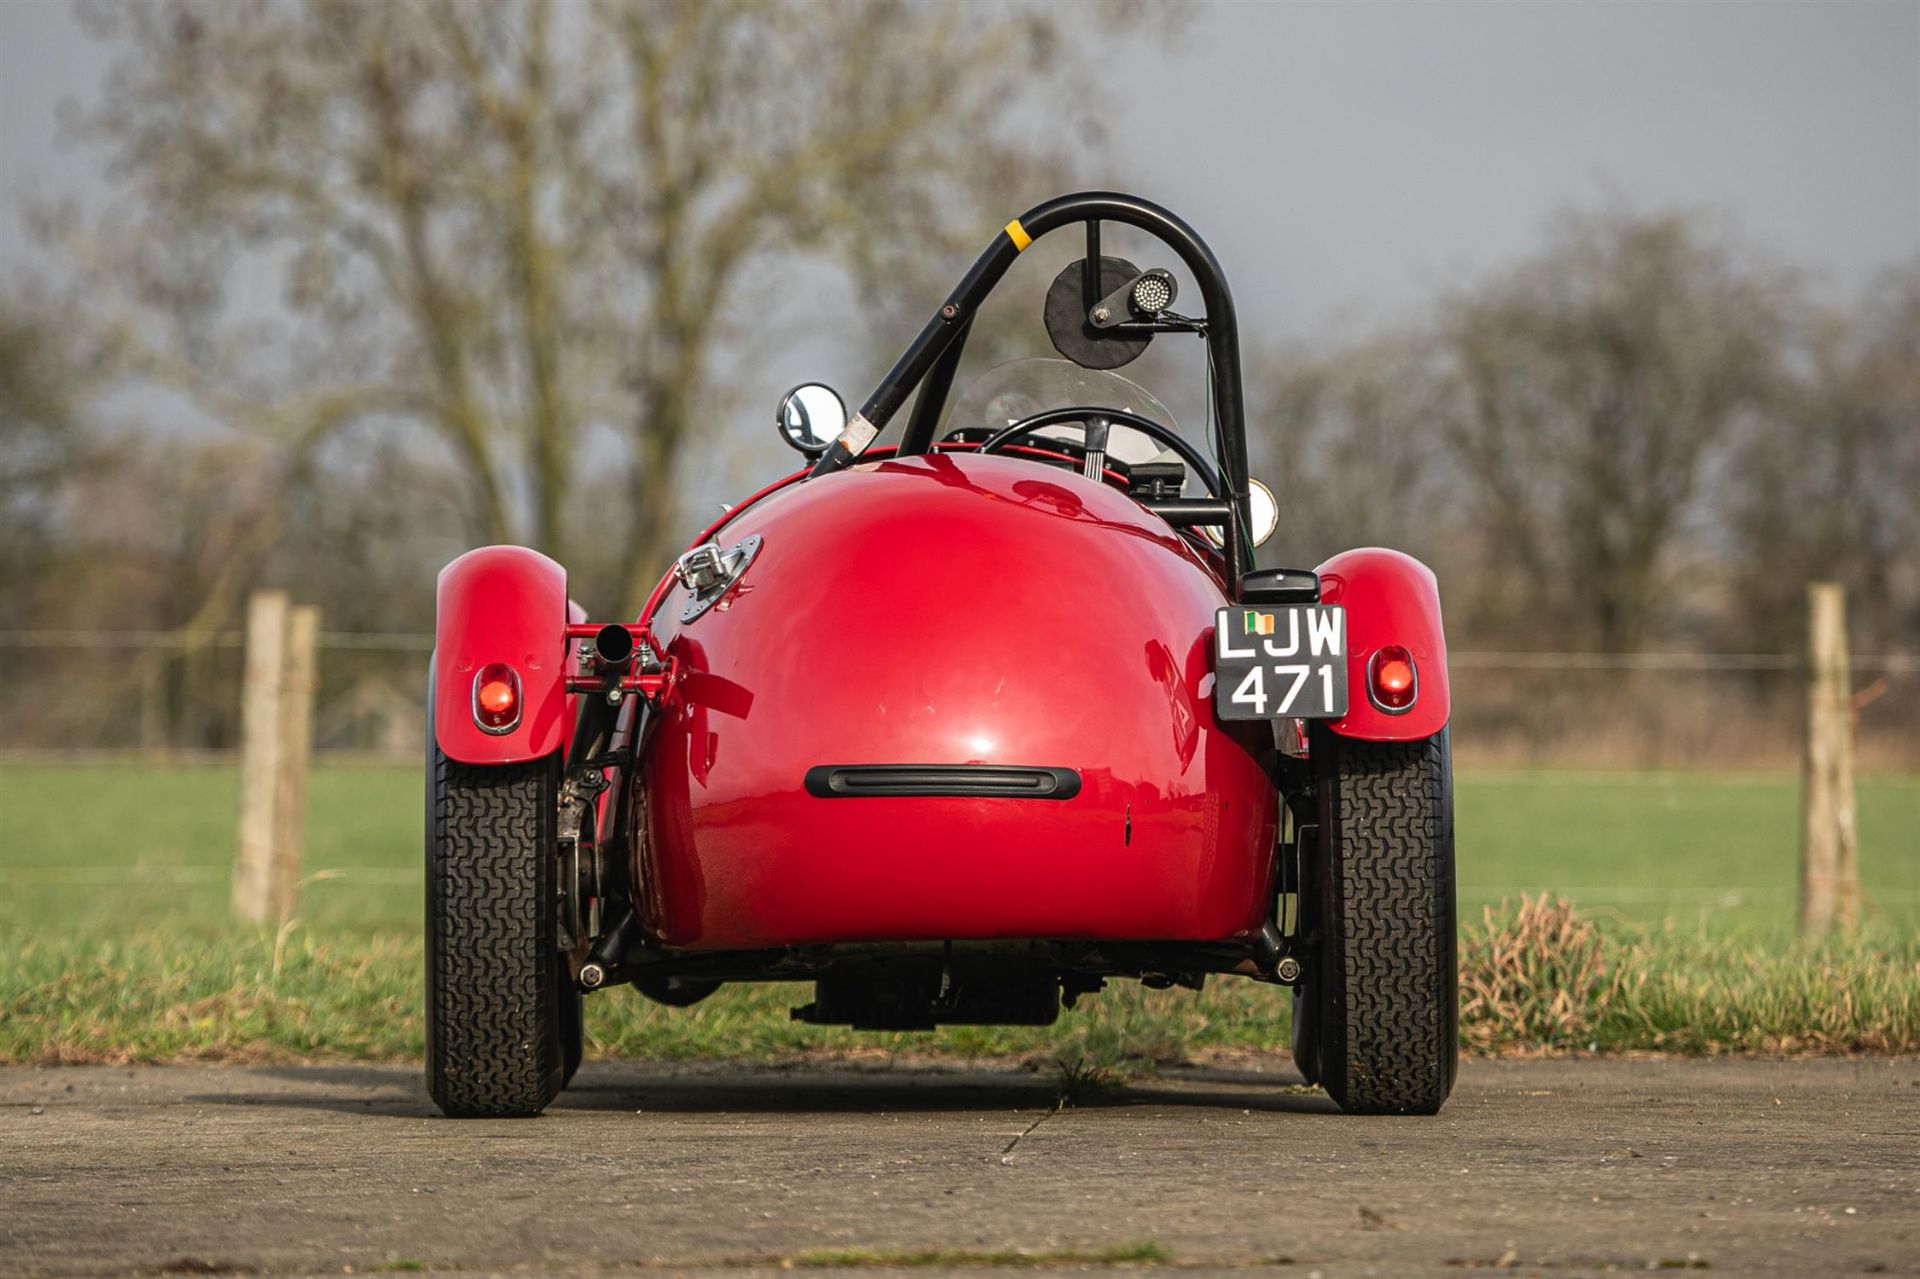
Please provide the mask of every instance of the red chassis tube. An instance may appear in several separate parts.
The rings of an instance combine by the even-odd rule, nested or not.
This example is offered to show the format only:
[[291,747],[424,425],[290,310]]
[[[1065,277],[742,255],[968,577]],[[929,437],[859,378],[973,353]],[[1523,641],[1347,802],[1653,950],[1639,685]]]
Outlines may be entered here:
[[[1436,578],[1426,565],[1403,553],[1381,548],[1363,548],[1340,553],[1318,567],[1323,602],[1346,609],[1349,646],[1349,711],[1329,727],[1339,735],[1375,741],[1414,741],[1434,735],[1447,725],[1450,709],[1446,648]],[[1411,652],[1417,671],[1417,695],[1412,706],[1398,714],[1381,708],[1369,697],[1368,668],[1375,653],[1391,644]]]
[[[659,701],[673,683],[678,673],[678,663],[670,659],[663,670],[652,673],[630,671],[618,679],[618,687],[625,693],[637,693],[649,701]],[[566,677],[567,692],[604,694],[610,686],[606,678],[596,674],[577,673]],[[650,630],[637,622],[622,625],[634,641],[636,655],[657,652]],[[604,628],[601,624],[575,622],[565,627],[564,636],[568,642],[593,640]]]
[[[571,731],[573,710],[566,686],[564,627],[585,617],[567,598],[565,574],[559,563],[536,551],[518,546],[489,546],[470,551],[445,566],[438,579],[433,677],[433,729],[438,747],[450,759],[469,764],[506,764],[547,757],[562,749]],[[472,709],[472,683],[480,668],[500,662],[512,667],[520,682],[520,715],[511,728],[499,734],[486,731],[477,724]]]

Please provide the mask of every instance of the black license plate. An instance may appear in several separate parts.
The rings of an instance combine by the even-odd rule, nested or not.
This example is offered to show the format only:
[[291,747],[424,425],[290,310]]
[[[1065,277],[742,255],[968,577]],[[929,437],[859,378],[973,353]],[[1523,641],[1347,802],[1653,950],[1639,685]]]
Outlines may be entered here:
[[1216,679],[1214,699],[1218,716],[1224,720],[1327,719],[1344,717],[1348,707],[1346,640],[1343,608],[1321,604],[1264,608],[1225,608],[1217,612],[1215,633]]

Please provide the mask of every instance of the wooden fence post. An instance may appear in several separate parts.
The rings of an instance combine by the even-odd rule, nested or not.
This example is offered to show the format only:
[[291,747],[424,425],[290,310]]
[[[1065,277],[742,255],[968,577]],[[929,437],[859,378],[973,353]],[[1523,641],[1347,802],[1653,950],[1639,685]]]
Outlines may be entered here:
[[290,609],[284,592],[256,592],[249,601],[242,699],[238,839],[231,905],[238,916],[257,924],[285,918],[295,909],[300,871],[318,624],[316,608]]
[[283,690],[280,725],[279,774],[276,803],[272,893],[275,918],[286,919],[295,912],[302,869],[307,783],[312,734],[312,710],[316,687],[316,654],[320,612],[315,606],[294,607],[288,618],[283,669]]
[[265,923],[273,912],[271,884],[282,739],[279,729],[284,688],[284,662],[288,600],[283,592],[256,592],[249,600],[242,694],[238,835],[232,902],[235,913],[253,923]]
[[1849,927],[1858,921],[1860,906],[1857,859],[1850,675],[1846,633],[1844,588],[1838,583],[1810,583],[1808,589],[1807,713],[1803,771],[1803,818],[1800,867],[1800,925],[1803,932],[1821,935],[1836,926]]

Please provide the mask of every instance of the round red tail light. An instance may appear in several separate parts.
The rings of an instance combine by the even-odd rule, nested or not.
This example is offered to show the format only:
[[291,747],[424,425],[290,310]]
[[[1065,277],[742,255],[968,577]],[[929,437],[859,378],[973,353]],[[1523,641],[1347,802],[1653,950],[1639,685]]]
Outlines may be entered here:
[[518,674],[512,667],[502,663],[492,663],[482,667],[475,677],[473,685],[472,706],[475,722],[484,731],[495,734],[502,734],[512,730],[519,722],[521,706],[521,686]]
[[1370,661],[1368,685],[1370,698],[1379,708],[1393,714],[1403,713],[1412,707],[1418,692],[1418,673],[1413,657],[1405,647],[1390,645],[1377,650]]

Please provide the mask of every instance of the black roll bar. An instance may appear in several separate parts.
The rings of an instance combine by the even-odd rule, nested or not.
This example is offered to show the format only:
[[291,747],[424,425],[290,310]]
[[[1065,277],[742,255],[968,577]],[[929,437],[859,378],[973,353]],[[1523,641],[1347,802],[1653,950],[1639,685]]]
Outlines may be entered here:
[[1186,222],[1162,207],[1135,196],[1112,192],[1082,192],[1043,202],[1008,224],[971,267],[870,396],[848,428],[815,464],[810,476],[828,474],[852,464],[938,363],[943,376],[924,388],[927,404],[917,406],[900,452],[907,454],[930,450],[934,425],[958,361],[957,343],[963,343],[977,309],[1019,255],[1036,239],[1067,225],[1090,224],[1089,244],[1097,244],[1098,224],[1104,219],[1145,230],[1174,251],[1195,277],[1203,299],[1223,476],[1232,517],[1226,521],[1225,552],[1229,593],[1238,600],[1240,578],[1252,567],[1247,540],[1249,494],[1247,447],[1236,313],[1226,277],[1208,246]]

